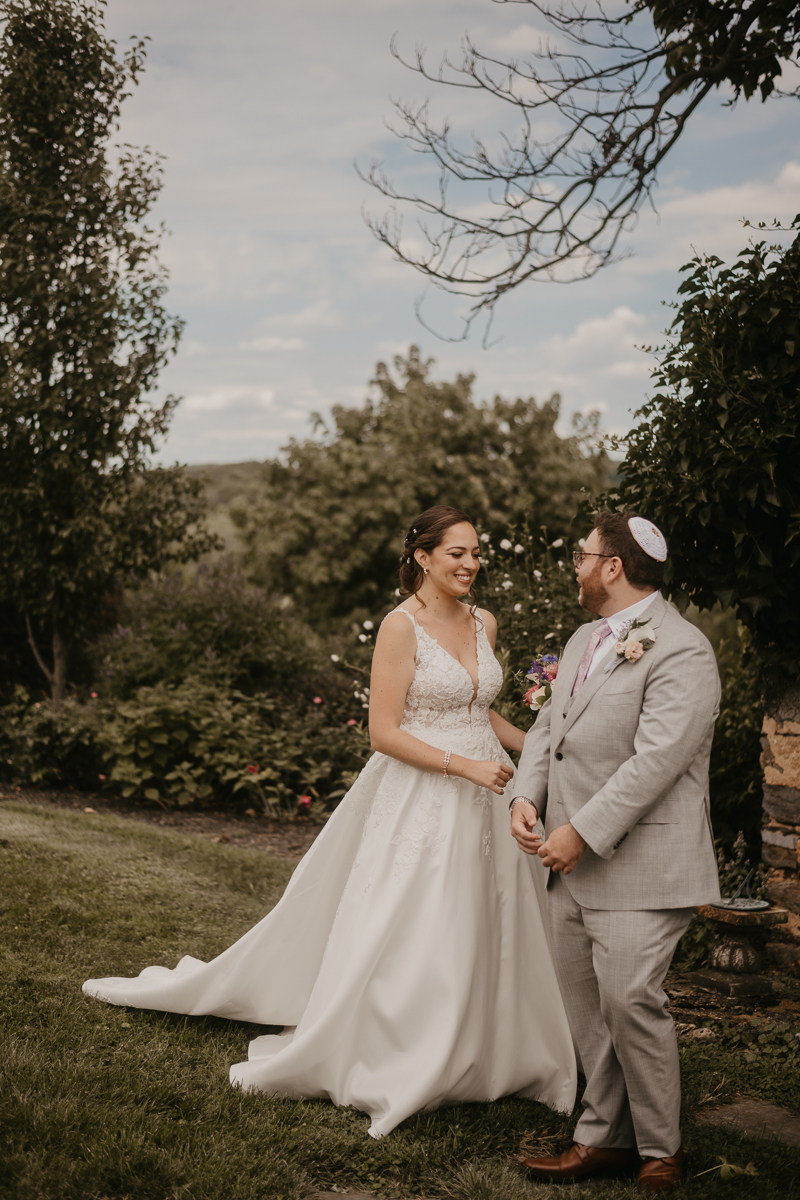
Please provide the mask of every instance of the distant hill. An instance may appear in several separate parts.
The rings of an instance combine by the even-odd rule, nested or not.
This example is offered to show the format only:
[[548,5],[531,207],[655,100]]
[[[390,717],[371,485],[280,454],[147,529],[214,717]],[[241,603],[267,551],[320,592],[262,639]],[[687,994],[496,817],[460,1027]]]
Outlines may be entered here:
[[225,545],[225,552],[240,552],[242,547],[237,530],[229,516],[229,509],[235,505],[248,505],[257,501],[260,495],[263,466],[262,462],[251,461],[240,463],[197,465],[188,466],[184,468],[189,477],[201,480],[204,484],[209,507],[208,528],[221,537]]
[[185,473],[191,478],[200,478],[204,483],[209,506],[212,511],[221,507],[228,508],[237,501],[249,502],[257,498],[260,493],[263,467],[263,462],[250,461],[241,463],[197,465],[184,467]]

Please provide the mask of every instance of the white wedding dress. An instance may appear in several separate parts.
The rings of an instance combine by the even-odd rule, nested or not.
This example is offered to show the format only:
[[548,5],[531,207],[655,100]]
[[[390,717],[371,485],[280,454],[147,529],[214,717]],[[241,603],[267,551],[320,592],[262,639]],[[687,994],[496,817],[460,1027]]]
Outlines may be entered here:
[[[567,1113],[575,1100],[576,1068],[571,1037],[551,958],[546,919],[545,871],[539,860],[522,854],[510,836],[506,799],[467,781],[424,771],[376,752],[299,865],[278,905],[240,940],[208,964],[185,956],[173,970],[152,965],[134,979],[110,978],[87,981],[83,992],[113,1004],[194,1015],[206,1014],[290,1028],[251,1041],[248,1060],[230,1068],[232,1083],[291,1098],[321,1097],[365,1111],[371,1118],[370,1135],[380,1138],[417,1110],[517,1093]],[[402,608],[386,618],[413,620],[417,639],[416,673],[407,695],[402,727],[424,742],[469,758],[509,762],[491,727],[488,710],[502,683],[502,672],[479,621],[477,631],[479,683],[474,699],[471,675]]]

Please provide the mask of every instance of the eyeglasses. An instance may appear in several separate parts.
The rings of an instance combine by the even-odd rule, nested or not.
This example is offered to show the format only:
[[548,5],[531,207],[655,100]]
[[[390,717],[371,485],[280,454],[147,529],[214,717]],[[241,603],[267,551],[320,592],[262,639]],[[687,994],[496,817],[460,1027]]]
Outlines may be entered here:
[[612,558],[618,556],[605,554],[597,552],[586,552],[580,548],[572,551],[573,561],[576,568],[580,566],[586,556],[592,556]]

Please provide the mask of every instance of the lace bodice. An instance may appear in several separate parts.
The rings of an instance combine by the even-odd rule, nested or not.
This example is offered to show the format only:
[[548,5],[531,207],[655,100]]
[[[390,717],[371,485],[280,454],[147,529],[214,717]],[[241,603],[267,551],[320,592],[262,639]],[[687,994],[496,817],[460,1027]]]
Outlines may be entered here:
[[401,607],[388,614],[387,620],[401,614],[413,623],[417,639],[416,672],[407,693],[401,728],[428,744],[444,749],[448,748],[472,758],[494,757],[497,741],[489,720],[489,708],[502,686],[503,672],[495,657],[482,622],[476,617],[478,684],[476,695],[470,672],[431,636],[409,611]]

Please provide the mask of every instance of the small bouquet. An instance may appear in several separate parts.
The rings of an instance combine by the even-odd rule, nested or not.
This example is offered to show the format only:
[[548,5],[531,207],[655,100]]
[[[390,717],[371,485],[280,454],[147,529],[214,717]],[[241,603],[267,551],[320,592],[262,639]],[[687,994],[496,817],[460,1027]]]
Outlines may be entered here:
[[558,671],[558,656],[551,654],[546,654],[533,660],[529,670],[526,674],[526,678],[532,682],[532,686],[527,690],[524,696],[524,702],[532,711],[537,712],[551,695],[552,691],[552,683],[556,679]]
[[619,639],[615,646],[616,656],[623,657],[630,662],[636,662],[641,658],[646,650],[650,649],[655,642],[656,636],[650,622],[650,617],[645,620],[635,620],[628,626],[621,631]]

